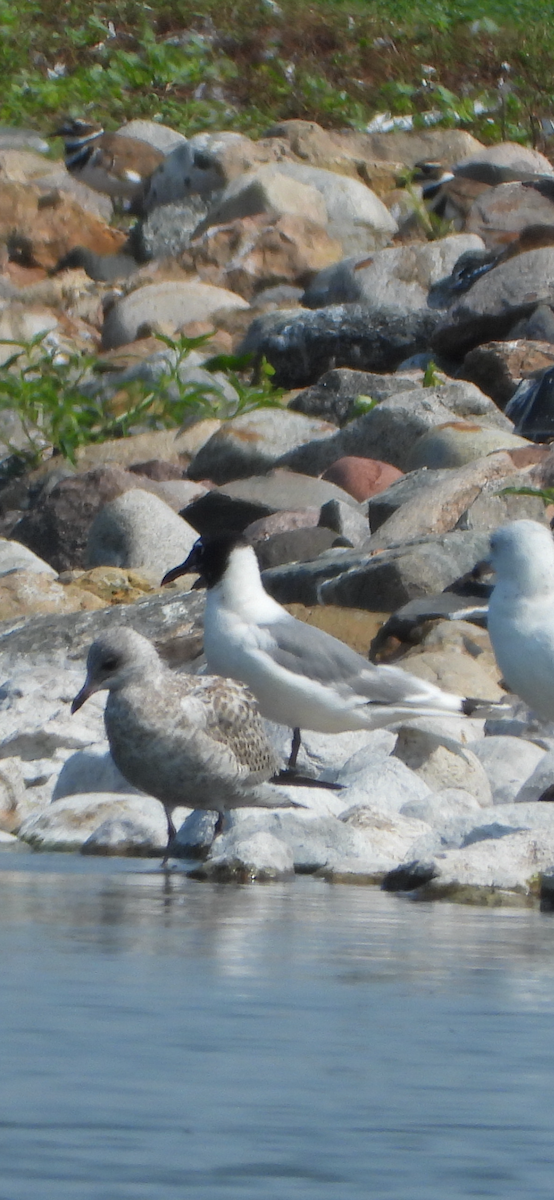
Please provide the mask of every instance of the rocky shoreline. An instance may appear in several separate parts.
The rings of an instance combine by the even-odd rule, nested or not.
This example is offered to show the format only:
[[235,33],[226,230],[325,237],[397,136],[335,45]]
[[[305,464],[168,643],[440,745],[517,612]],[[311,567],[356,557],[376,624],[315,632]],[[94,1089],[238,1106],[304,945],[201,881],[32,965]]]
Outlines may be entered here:
[[[166,842],[162,805],[130,788],[109,758],[99,695],[73,718],[68,707],[83,681],[85,653],[99,631],[123,623],[148,636],[174,670],[201,670],[203,599],[188,577],[161,591],[161,576],[186,557],[198,534],[245,530],[256,548],[267,590],[298,617],[326,629],[375,661],[394,662],[450,691],[492,701],[505,695],[484,624],[488,585],[473,574],[497,525],[524,516],[548,525],[552,513],[540,497],[516,490],[554,488],[550,378],[554,362],[554,203],[526,181],[554,177],[549,160],[516,144],[485,148],[467,134],[449,131],[397,134],[328,133],[313,123],[288,120],[257,142],[229,131],[184,137],[153,122],[133,122],[124,132],[170,151],[145,188],[141,217],[130,235],[114,225],[111,200],[75,181],[65,168],[29,148],[0,146],[0,844],[6,848],[159,856]],[[178,842],[194,878],[243,881],[281,878],[296,872],[470,903],[550,903],[554,865],[554,815],[547,800],[554,775],[554,733],[513,697],[513,711],[489,719],[417,718],[391,730],[303,737],[301,770],[344,785],[342,792],[311,788],[306,812],[236,810],[216,839],[214,814],[182,811]],[[230,417],[201,415],[183,428],[136,428],[125,437],[78,447],[74,463],[45,449],[42,465],[14,476],[13,453],[25,449],[26,430],[1,384],[14,374],[13,345],[43,334],[52,355],[94,350],[101,367],[78,382],[84,400],[97,395],[125,410],[137,380],[149,386],[173,368],[182,383],[211,384],[224,407],[238,398],[230,378],[203,366],[215,354],[247,354],[272,365],[275,384],[288,390],[279,403]],[[448,198],[452,225],[428,241],[420,188],[399,183],[422,157],[454,169]],[[211,338],[180,362],[164,338]],[[270,733],[284,757],[289,731],[275,726]]]

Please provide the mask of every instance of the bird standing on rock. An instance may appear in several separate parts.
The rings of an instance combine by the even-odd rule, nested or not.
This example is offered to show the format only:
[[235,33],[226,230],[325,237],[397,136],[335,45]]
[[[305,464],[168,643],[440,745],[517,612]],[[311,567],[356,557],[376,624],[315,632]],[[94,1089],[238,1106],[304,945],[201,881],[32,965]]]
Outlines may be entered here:
[[509,687],[527,703],[538,716],[554,721],[554,541],[548,527],[528,519],[513,521],[497,529],[490,538],[490,562],[496,574],[496,582],[489,601],[488,629],[497,662]]
[[295,619],[264,590],[254,549],[242,535],[229,534],[197,541],[186,561],[166,574],[162,585],[190,572],[199,572],[200,580],[195,587],[205,583],[208,589],[204,623],[204,645],[209,669],[246,683],[256,697],[263,716],[294,729],[289,768],[295,768],[303,728],[328,733],[384,726],[419,715],[470,714],[484,702],[463,699],[395,667],[373,665],[335,637]]
[[[152,643],[131,629],[119,627],[104,634],[89,647],[86,682],[71,705],[74,714],[94,692],[106,689],[110,692],[105,710],[105,725],[113,760],[126,779],[134,786],[162,801],[167,816],[168,841],[162,865],[167,863],[176,834],[171,812],[178,806],[216,810],[220,813],[219,828],[227,810],[239,807],[302,807],[273,785],[295,781],[279,770],[279,762],[267,739],[257,706],[247,687],[230,679],[177,675],[165,666]],[[304,786],[328,786],[311,780],[296,780]]]
[[142,194],[146,182],[164,159],[164,154],[146,142],[117,133],[106,133],[100,123],[69,119],[49,136],[63,138],[65,146],[65,166],[74,178],[95,190],[123,200],[136,201]]

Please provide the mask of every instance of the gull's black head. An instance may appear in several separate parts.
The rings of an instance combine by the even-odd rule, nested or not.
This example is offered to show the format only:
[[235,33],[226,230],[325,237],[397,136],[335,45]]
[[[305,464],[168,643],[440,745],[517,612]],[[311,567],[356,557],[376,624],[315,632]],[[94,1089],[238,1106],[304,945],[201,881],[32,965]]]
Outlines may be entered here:
[[236,547],[245,547],[251,545],[241,533],[226,533],[212,537],[202,537],[197,540],[187,558],[183,563],[167,572],[162,581],[162,586],[188,573],[197,573],[200,577],[193,586],[193,590],[203,586],[210,588],[215,586],[220,582],[228,567],[230,556]]

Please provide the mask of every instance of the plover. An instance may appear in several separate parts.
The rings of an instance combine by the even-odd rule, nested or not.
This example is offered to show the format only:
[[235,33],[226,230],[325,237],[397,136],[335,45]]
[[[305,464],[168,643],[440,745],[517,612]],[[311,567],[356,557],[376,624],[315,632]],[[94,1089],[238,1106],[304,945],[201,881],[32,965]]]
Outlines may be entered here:
[[108,194],[112,197],[130,201],[135,200],[142,195],[145,183],[164,159],[165,155],[148,143],[116,133],[106,133],[100,123],[75,119],[68,120],[50,136],[63,137],[65,146],[65,165],[73,176],[96,191]]
[[[291,799],[275,785],[289,781],[286,772],[280,772],[278,759],[268,740],[255,700],[246,687],[234,680],[207,676],[176,675],[164,664],[152,643],[131,629],[119,627],[103,634],[88,650],[86,683],[73,701],[71,711],[76,712],[94,692],[107,689],[109,694],[105,710],[105,724],[112,757],[124,777],[134,786],[157,798],[163,804],[167,817],[168,841],[162,865],[167,863],[176,834],[171,812],[178,806],[216,810],[220,814],[219,827],[227,810],[239,807],[304,807]],[[300,780],[303,785],[322,786],[313,780]]]
[[263,716],[294,729],[289,768],[295,767],[302,728],[327,733],[383,726],[421,714],[472,713],[479,702],[453,695],[397,667],[373,665],[339,640],[324,631],[295,619],[264,590],[254,548],[240,535],[230,534],[207,540],[199,539],[185,562],[168,572],[161,583],[167,583],[188,572],[198,572],[208,589],[204,625],[204,646],[209,670],[244,682],[255,695]]

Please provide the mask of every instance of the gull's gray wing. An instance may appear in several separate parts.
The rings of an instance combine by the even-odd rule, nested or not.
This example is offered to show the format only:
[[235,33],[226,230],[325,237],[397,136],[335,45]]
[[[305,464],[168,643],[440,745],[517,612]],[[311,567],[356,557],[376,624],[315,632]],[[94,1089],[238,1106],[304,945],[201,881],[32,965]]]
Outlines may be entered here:
[[258,648],[266,651],[277,664],[295,674],[310,678],[325,686],[334,688],[345,697],[354,693],[366,698],[366,702],[381,705],[415,704],[427,697],[444,695],[439,688],[397,667],[372,664],[341,641],[324,631],[291,617],[257,627],[264,636]]

